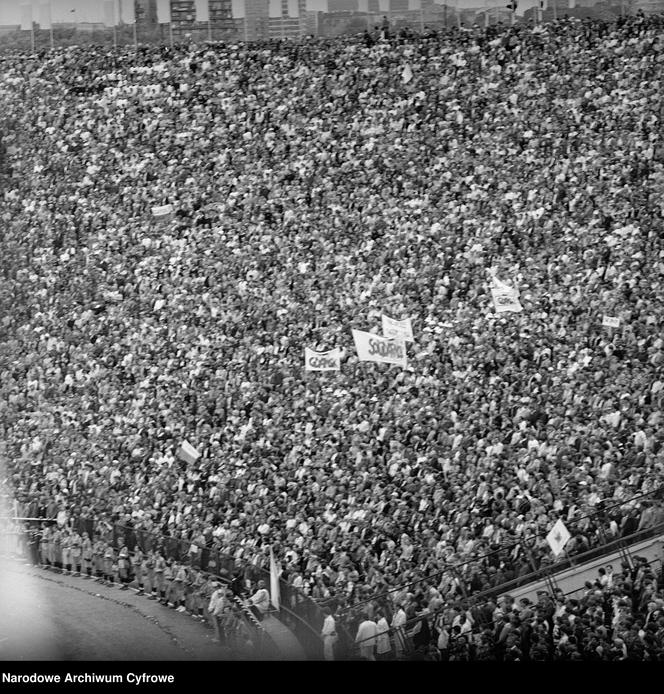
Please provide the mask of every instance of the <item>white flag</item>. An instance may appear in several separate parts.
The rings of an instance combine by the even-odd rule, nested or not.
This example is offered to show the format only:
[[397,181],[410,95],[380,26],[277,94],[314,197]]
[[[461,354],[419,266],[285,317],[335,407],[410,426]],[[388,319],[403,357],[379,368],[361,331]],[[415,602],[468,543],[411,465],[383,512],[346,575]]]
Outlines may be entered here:
[[571,537],[570,533],[561,519],[558,519],[548,534],[546,538],[555,556],[558,557]]
[[406,342],[412,342],[414,341],[410,317],[402,320],[395,320],[383,314],[382,317],[382,326],[383,336],[392,339],[394,339]]
[[271,603],[277,611],[280,609],[280,594],[279,577],[281,573],[281,567],[276,563],[273,552],[272,547],[270,547],[270,597]]
[[618,328],[620,324],[620,318],[618,317],[603,316],[602,325],[606,327]]
[[188,463],[194,463],[200,456],[200,454],[188,441],[184,440],[177,452],[177,456],[181,459]]
[[406,357],[406,347],[404,342],[378,336],[371,333],[353,329],[352,332],[359,360],[398,365],[405,368],[407,364]]
[[402,75],[402,82],[405,84],[409,83],[412,79],[413,77],[413,73],[411,68],[409,64],[406,64],[406,65],[403,70]]
[[288,0],[287,7],[287,15],[292,18],[297,18],[300,16],[299,7],[299,0]]
[[305,371],[336,371],[340,370],[340,350],[337,348],[323,352],[318,352],[305,347]]

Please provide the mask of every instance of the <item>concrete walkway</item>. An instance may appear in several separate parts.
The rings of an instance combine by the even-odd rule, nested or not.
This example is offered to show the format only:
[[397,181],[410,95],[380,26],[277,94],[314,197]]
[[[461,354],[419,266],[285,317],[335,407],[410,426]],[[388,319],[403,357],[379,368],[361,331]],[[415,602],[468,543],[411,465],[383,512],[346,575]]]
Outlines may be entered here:
[[302,661],[306,660],[306,656],[300,643],[291,630],[286,627],[283,623],[272,616],[270,614],[260,623],[273,641],[280,652],[283,660]]
[[[211,626],[150,600],[133,589],[123,591],[117,586],[112,587],[79,577],[41,568],[30,564],[20,557],[0,553],[0,577],[16,577],[11,586],[5,585],[2,594],[6,601],[16,601],[19,593],[17,586],[26,582],[36,585],[40,584],[41,592],[48,595],[47,603],[75,602],[77,597],[100,603],[100,624],[108,623],[123,613],[125,621],[130,613],[160,627],[180,648],[179,658],[168,652],[168,659],[237,660],[258,660],[262,659],[304,661],[306,656],[302,647],[292,631],[272,615],[268,615],[261,623],[276,648],[278,655],[261,657],[254,653],[232,651],[212,641],[214,634]],[[77,609],[70,610],[72,631],[76,633]],[[97,652],[94,659],[116,659],[114,655]],[[147,659],[160,659],[158,654],[142,655]],[[88,604],[88,612],[98,609]]]

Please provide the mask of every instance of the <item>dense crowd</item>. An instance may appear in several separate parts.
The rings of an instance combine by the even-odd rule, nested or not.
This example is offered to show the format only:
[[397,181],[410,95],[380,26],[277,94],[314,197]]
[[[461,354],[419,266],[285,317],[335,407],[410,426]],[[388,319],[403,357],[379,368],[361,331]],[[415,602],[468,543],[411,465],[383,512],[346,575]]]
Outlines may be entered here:
[[[374,35],[326,40],[109,51],[89,48],[0,57],[0,124],[6,156],[1,186],[0,450],[18,501],[72,529],[75,519],[126,526],[219,550],[244,566],[267,567],[271,545],[289,583],[335,610],[417,579],[442,604],[553,562],[545,532],[561,517],[572,531],[569,555],[664,521],[658,489],[664,465],[661,407],[664,388],[662,196],[664,180],[661,143],[662,17],[637,15],[614,23],[562,20],[546,26],[495,27],[381,39]],[[357,361],[350,329],[379,331],[381,315],[412,318],[415,336],[405,369]],[[320,374],[303,371],[303,349],[342,348],[341,372]],[[520,291],[521,313],[497,314],[490,299],[491,272]],[[191,464],[176,455],[184,439],[202,454]],[[395,614],[406,599],[406,588],[390,595]],[[157,219],[151,208],[170,204],[175,214]],[[620,319],[618,329],[602,326],[604,315]]]
[[536,603],[525,597],[519,600],[506,596],[467,608],[457,603],[438,608],[435,612],[424,611],[410,628],[390,631],[384,614],[365,615],[357,630],[358,657],[372,660],[399,657],[417,660],[461,662],[476,661],[660,661],[664,659],[664,585],[661,568],[657,573],[643,557],[632,566],[625,564],[620,573],[615,573],[611,565],[600,568],[596,579],[586,581],[583,588],[568,596],[559,590],[552,594],[545,590],[539,590]]

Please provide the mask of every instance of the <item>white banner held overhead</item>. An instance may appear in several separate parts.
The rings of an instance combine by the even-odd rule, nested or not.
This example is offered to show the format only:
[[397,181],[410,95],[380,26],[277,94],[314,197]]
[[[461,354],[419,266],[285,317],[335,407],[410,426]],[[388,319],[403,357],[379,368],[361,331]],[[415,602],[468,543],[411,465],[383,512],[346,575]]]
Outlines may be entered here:
[[187,441],[185,440],[178,449],[177,454],[178,457],[188,463],[193,463],[200,457],[200,453]]
[[521,312],[523,309],[519,301],[519,293],[517,289],[511,287],[497,278],[495,272],[491,271],[491,292],[496,313],[509,312]]
[[352,332],[358,357],[360,361],[369,361],[397,365],[405,368],[407,364],[406,357],[406,347],[404,342],[399,341],[375,335],[371,333],[353,329]]
[[518,295],[515,290],[505,290],[492,287],[491,290],[494,306],[496,313],[509,312],[520,312],[524,309],[519,302]]
[[336,371],[340,370],[340,350],[337,348],[323,352],[318,352],[305,347],[305,371]]
[[410,317],[402,320],[395,320],[383,314],[382,317],[382,326],[383,336],[387,338],[394,339],[406,342],[412,342],[414,341]]
[[152,214],[157,220],[161,221],[169,219],[173,213],[173,208],[171,204],[160,206],[154,206],[151,208]]
[[561,519],[558,519],[545,538],[553,551],[554,556],[558,557],[571,537],[570,533]]
[[602,326],[616,328],[620,327],[620,318],[618,317],[603,316]]

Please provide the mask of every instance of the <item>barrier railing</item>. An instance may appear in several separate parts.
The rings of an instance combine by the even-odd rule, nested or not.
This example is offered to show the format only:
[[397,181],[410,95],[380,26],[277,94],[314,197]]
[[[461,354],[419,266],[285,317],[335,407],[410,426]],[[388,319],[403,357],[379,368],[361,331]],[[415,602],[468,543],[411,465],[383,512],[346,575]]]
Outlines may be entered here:
[[[521,587],[548,579],[555,579],[556,575],[574,566],[580,566],[596,559],[621,551],[625,560],[631,564],[629,548],[649,538],[664,534],[664,522],[660,522],[627,535],[605,541],[605,543],[582,552],[566,555],[561,559],[514,579],[471,594],[464,590],[458,600],[467,607],[470,603],[477,605]],[[414,587],[423,582],[429,582],[443,575],[444,571],[408,583],[402,584],[390,590],[354,604],[343,611],[346,615],[360,612],[363,606],[372,603],[388,605],[386,598],[393,593]],[[604,515],[612,508],[629,504],[641,499],[652,497],[659,498],[664,491],[664,486],[655,490],[620,501],[604,509],[597,514],[593,514],[577,519],[575,523],[569,522],[570,527],[592,518]],[[493,552],[470,561],[456,563],[445,569],[462,575],[465,568],[479,563],[497,553]],[[352,644],[349,650],[338,655],[343,658],[352,658],[357,656],[360,642]],[[417,623],[422,617],[417,617],[400,629],[407,629],[409,624]],[[391,639],[395,638],[395,629],[390,628],[388,633]]]
[[[0,555],[12,556],[28,560],[32,564],[39,565],[41,561],[40,554],[40,535],[37,526],[43,523],[55,524],[57,519],[43,518],[32,518],[2,517],[0,521]],[[279,657],[280,652],[278,647],[270,635],[242,601],[237,596],[233,596],[235,602],[231,607],[236,616],[241,619],[250,634],[256,656],[265,659],[275,659]],[[203,571],[204,577],[212,579],[230,585],[228,577],[218,575],[212,572]],[[207,605],[203,609],[206,621],[212,626],[214,617],[207,612]],[[137,576],[132,573],[127,586],[137,582]],[[120,549],[123,543],[114,544],[115,549]],[[55,569],[61,569],[65,566],[56,564]],[[114,533],[115,538],[120,537],[120,533]]]
[[[270,575],[268,569],[239,562],[213,546],[198,546],[190,539],[174,537],[117,523],[95,522],[89,518],[76,518],[69,521],[70,527],[81,535],[86,534],[93,540],[100,539],[111,544],[114,549],[119,550],[125,545],[132,554],[137,547],[145,554],[155,551],[161,552],[165,558],[193,567],[211,575],[228,584],[232,576],[239,573],[253,582],[261,578],[269,585]],[[322,656],[322,642],[320,631],[325,616],[319,606],[311,599],[280,578],[280,590],[283,606],[283,618],[288,621],[308,657],[319,660]],[[32,519],[39,522],[44,519]]]
[[[459,602],[464,609],[473,606],[480,606],[500,595],[507,595],[514,589],[540,581],[545,578],[555,579],[555,575],[575,565],[580,567],[584,564],[600,557],[609,555],[619,550],[624,550],[624,556],[631,568],[631,556],[629,552],[629,548],[651,537],[664,534],[664,522],[655,526],[638,532],[610,543],[600,548],[579,554],[546,568],[545,572],[534,572],[516,580],[503,583],[491,589],[475,593],[468,598],[462,598]],[[398,639],[406,657],[413,651],[412,632],[415,626],[430,615],[420,615],[409,618],[403,626],[396,628],[391,627],[382,634],[390,639],[391,649],[396,650],[394,645]],[[339,656],[345,659],[353,659],[358,658],[362,644],[374,641],[376,637],[369,637],[362,640],[353,642],[350,648]],[[659,561],[661,565],[664,562],[660,559],[649,562],[651,564]],[[569,591],[570,595],[577,591]],[[556,585],[552,582],[550,588]]]

